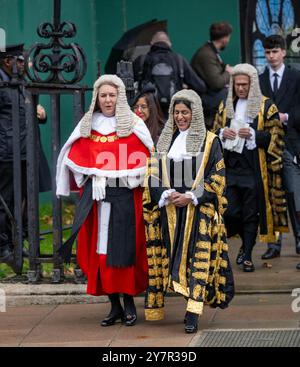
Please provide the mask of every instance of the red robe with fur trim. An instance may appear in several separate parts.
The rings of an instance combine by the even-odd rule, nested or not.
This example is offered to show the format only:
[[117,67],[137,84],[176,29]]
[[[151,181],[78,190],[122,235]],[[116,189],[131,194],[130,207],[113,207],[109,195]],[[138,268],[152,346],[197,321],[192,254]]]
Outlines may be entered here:
[[[115,293],[126,293],[131,295],[135,295],[142,292],[147,288],[148,280],[148,270],[146,248],[145,229],[142,210],[142,188],[138,187],[133,189],[136,231],[136,254],[135,265],[128,267],[111,267],[106,264],[106,255],[97,253],[98,225],[99,218],[98,217],[97,202],[95,202],[92,209],[80,230],[78,237],[78,246],[77,253],[78,263],[88,279],[87,292],[92,295],[99,295]],[[146,166],[146,160],[149,155],[149,151],[133,132],[130,136],[123,138],[117,138],[115,132],[104,136],[95,131],[92,131],[92,138],[80,138],[73,143],[68,156],[68,166],[73,170],[80,171],[87,174],[91,169],[99,169],[104,177],[124,177],[127,170],[129,176]]]

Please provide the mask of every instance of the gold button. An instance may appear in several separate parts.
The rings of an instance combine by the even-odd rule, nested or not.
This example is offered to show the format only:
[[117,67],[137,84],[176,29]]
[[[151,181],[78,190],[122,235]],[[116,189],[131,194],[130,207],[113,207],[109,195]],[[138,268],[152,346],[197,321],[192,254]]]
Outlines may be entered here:
[[100,142],[103,143],[107,142],[107,137],[106,136],[102,136],[100,139]]
[[108,142],[113,142],[115,140],[115,136],[110,136],[107,138]]

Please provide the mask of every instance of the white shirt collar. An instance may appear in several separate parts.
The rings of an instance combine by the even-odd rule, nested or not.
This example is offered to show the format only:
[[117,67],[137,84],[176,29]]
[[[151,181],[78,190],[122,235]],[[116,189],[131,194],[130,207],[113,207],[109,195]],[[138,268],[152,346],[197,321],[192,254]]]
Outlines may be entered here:
[[276,71],[274,70],[270,67],[269,66],[270,74],[270,78],[273,79],[273,76],[276,72],[281,80],[282,76],[283,78],[284,69],[285,71],[285,64],[283,63],[280,68]]
[[254,120],[247,116],[248,110],[248,99],[238,99],[235,110],[235,115],[234,115],[236,120],[240,120],[247,123],[252,123],[253,121]]
[[179,129],[179,134],[183,135],[187,135],[187,134],[189,130],[190,129],[182,130]]

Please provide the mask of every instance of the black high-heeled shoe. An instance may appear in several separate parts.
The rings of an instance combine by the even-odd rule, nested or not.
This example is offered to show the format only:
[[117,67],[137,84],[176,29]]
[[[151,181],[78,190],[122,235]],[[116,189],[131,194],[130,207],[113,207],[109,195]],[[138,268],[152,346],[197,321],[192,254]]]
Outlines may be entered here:
[[135,314],[125,314],[124,318],[124,322],[125,326],[131,326],[135,325],[135,324],[137,320],[137,315]]
[[112,294],[108,294],[108,297],[111,303],[111,310],[107,317],[102,320],[101,325],[102,326],[110,326],[115,324],[115,322],[120,321],[118,320],[123,321],[124,317],[124,312],[120,302],[120,298],[118,293],[114,293]]
[[124,306],[124,322],[125,326],[134,326],[137,320],[137,316],[136,309],[133,296],[127,294],[123,294]]
[[185,328],[185,332],[188,333],[196,333],[198,330],[198,321],[199,315],[194,313],[188,312],[187,311],[185,321],[186,319]]
[[236,260],[236,264],[239,265],[241,265],[243,263],[245,255],[243,247],[242,246],[239,250]]
[[118,313],[114,314],[110,313],[107,317],[102,320],[101,325],[102,326],[111,326],[115,324],[118,321],[122,322],[124,319],[124,314],[123,310]]
[[246,272],[253,272],[255,271],[255,267],[252,261],[246,260],[243,263],[243,271]]
[[198,325],[186,325],[185,328],[185,332],[188,333],[197,333],[198,329]]

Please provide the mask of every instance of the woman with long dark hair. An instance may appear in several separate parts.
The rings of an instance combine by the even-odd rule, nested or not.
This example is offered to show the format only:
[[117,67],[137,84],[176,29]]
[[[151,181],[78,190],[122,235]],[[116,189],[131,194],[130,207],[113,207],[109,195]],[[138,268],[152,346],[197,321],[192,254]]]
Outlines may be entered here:
[[144,88],[136,97],[133,103],[133,110],[145,123],[150,132],[150,133],[155,145],[157,141],[164,126],[164,121],[162,112],[159,104],[155,95],[155,88],[150,85]]

